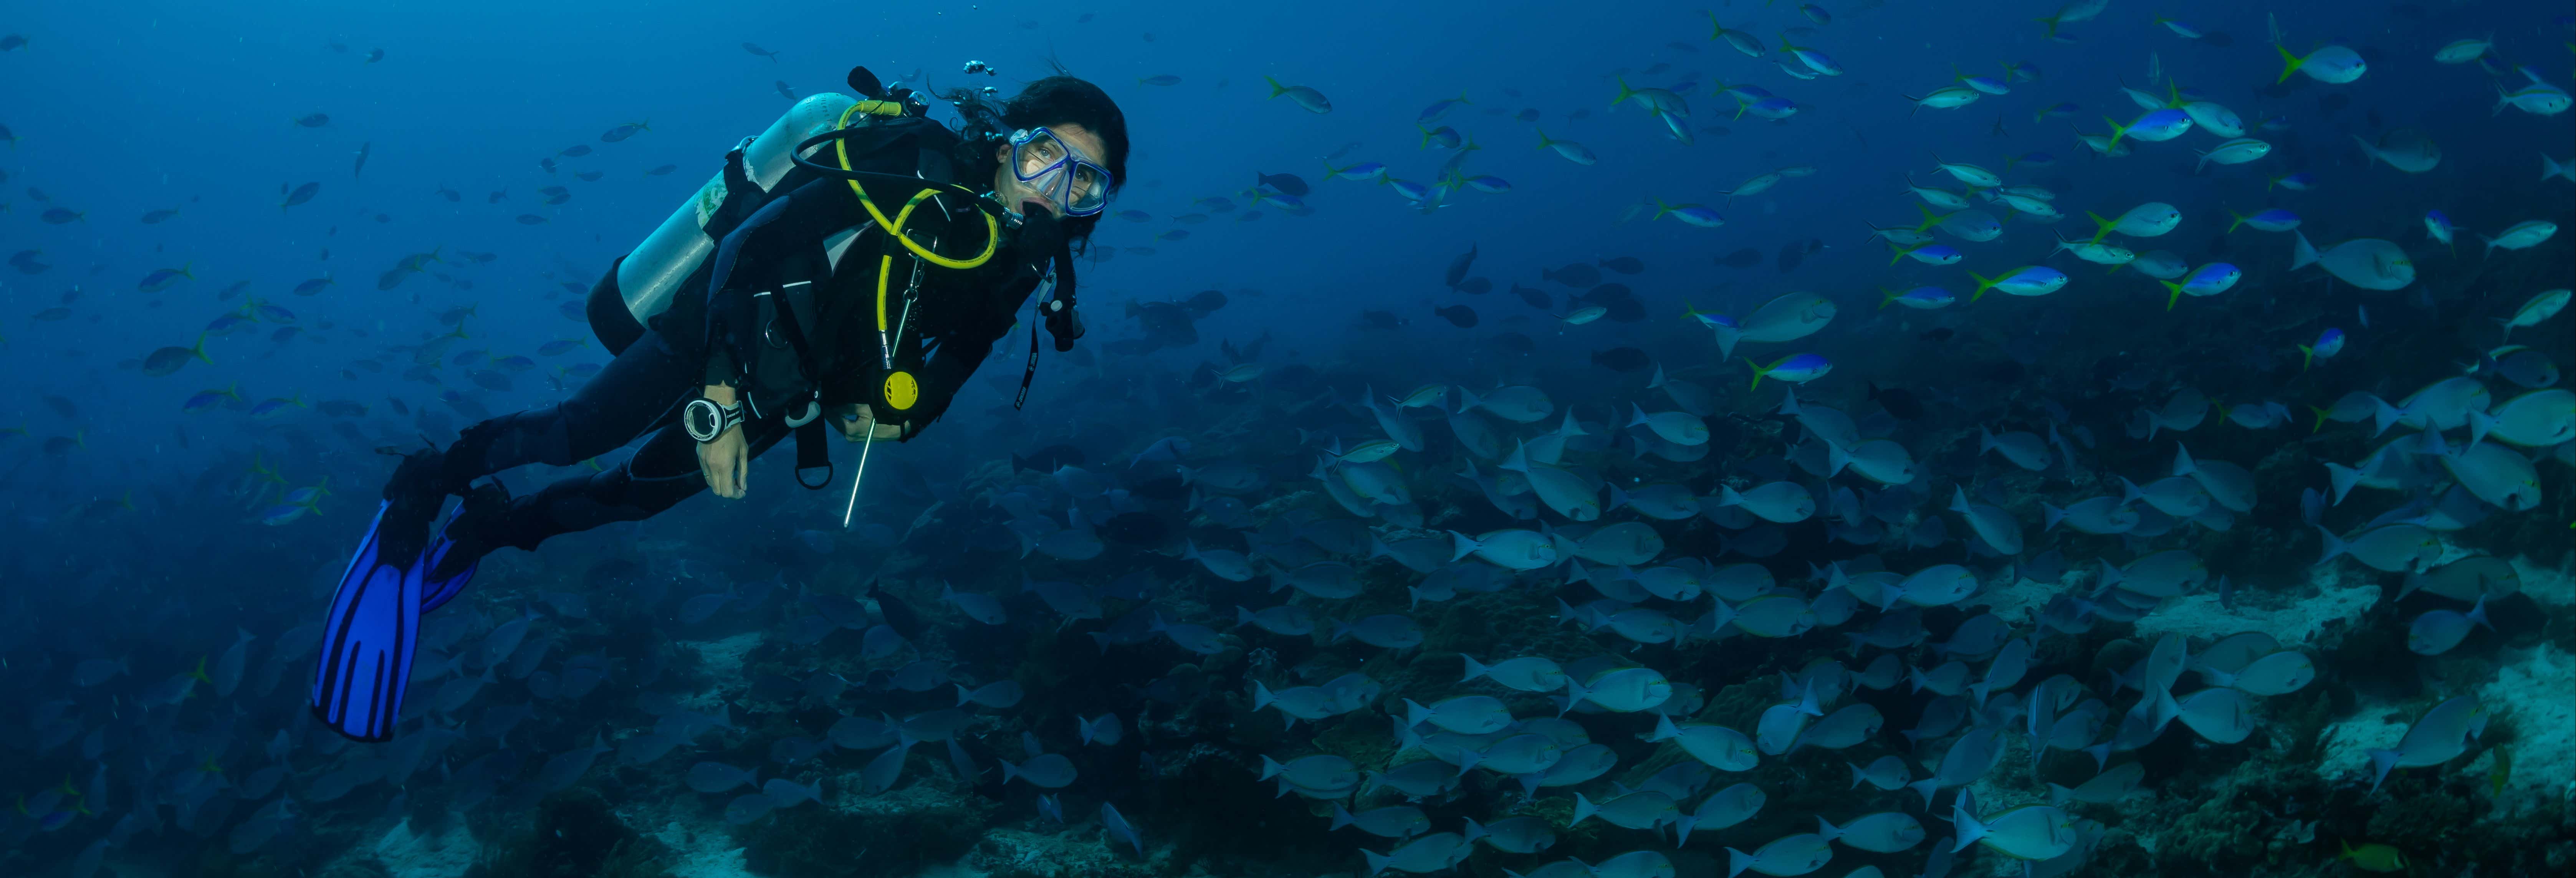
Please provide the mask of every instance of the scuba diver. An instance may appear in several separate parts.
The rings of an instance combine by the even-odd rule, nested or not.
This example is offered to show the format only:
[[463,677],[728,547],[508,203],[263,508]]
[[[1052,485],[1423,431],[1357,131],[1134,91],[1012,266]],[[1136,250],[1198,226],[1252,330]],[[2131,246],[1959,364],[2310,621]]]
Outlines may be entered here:
[[[729,151],[721,172],[595,284],[587,303],[591,326],[615,359],[563,402],[469,425],[450,446],[405,455],[384,489],[382,505],[331,602],[310,703],[317,717],[350,739],[387,741],[399,720],[421,616],[462,592],[482,556],[504,545],[530,551],[548,537],[652,516],[707,488],[730,500],[745,497],[747,462],[793,436],[798,482],[811,490],[831,483],[826,424],[850,441],[911,440],[938,418],[1030,299],[1037,301],[1018,401],[1024,403],[1038,358],[1036,327],[1044,323],[1060,353],[1081,336],[1073,261],[1123,177],[1130,144],[1122,111],[1100,87],[1067,75],[1039,79],[1002,104],[969,89],[941,93],[965,121],[961,132],[928,118],[928,102],[909,88],[886,89],[863,67],[847,77],[853,93],[807,96],[766,131]],[[642,439],[635,452],[616,466],[513,498],[488,476],[528,463],[571,466]],[[442,528],[431,529],[449,494],[464,500]]]

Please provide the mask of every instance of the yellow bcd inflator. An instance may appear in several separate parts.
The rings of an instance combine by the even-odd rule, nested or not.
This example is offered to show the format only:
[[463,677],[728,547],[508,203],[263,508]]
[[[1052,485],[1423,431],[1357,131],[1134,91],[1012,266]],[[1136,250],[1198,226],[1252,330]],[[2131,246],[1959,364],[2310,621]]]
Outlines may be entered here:
[[882,396],[889,406],[898,411],[910,410],[917,402],[919,397],[918,383],[910,372],[895,370],[888,373],[883,383]]

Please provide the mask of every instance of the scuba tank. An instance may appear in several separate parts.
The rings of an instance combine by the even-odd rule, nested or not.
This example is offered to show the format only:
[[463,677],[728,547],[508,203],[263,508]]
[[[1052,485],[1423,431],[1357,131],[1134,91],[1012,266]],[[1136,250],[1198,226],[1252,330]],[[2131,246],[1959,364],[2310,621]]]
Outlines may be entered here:
[[[716,245],[704,228],[729,196],[723,174],[720,170],[618,264],[614,277],[626,317],[638,326],[667,309],[680,285],[704,263]],[[742,145],[744,173],[766,193],[796,165],[789,152],[800,142],[835,129],[856,98],[836,93],[819,93],[799,100],[761,134]],[[591,316],[594,328],[605,341],[613,336],[598,324],[617,315],[602,315],[595,301]],[[640,328],[623,334],[631,338]]]

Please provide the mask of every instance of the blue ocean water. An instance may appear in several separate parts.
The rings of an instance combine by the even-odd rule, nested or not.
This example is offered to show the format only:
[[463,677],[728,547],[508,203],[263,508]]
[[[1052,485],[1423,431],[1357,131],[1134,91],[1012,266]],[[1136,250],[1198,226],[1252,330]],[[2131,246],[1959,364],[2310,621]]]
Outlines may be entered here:
[[[0,641],[0,872],[33,875],[1325,875],[2005,874],[2306,874],[2355,867],[2536,875],[2564,867],[2576,724],[2571,718],[2569,284],[2568,11],[2539,3],[1746,3],[1207,9],[1173,4],[41,6],[2,19],[1,337],[0,474],[12,553]],[[307,710],[327,607],[396,461],[490,417],[555,405],[612,359],[584,309],[596,282],[796,101],[843,91],[853,65],[924,94],[931,118],[955,125],[954,88],[1002,99],[1057,73],[1097,83],[1125,114],[1128,172],[1075,261],[1086,337],[1039,353],[1025,408],[1012,405],[1037,327],[1013,325],[943,415],[904,442],[841,443],[826,490],[800,491],[785,447],[751,464],[746,498],[693,497],[664,513],[491,554],[464,595],[422,618],[414,680],[392,742],[348,742]],[[632,446],[498,476],[512,495],[619,471]]]

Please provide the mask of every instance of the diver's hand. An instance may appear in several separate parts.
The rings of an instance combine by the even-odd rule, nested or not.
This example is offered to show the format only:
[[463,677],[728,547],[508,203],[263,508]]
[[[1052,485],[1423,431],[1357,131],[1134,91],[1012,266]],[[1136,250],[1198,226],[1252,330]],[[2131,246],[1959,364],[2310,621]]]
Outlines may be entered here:
[[1025,201],[1019,206],[1023,213],[1023,221],[1014,243],[1020,258],[1029,265],[1042,266],[1055,257],[1065,244],[1065,234],[1060,220],[1045,204],[1035,201]]
[[871,405],[860,404],[855,407],[855,411],[840,420],[839,424],[846,441],[856,442],[869,437],[870,427],[873,426],[873,439],[894,440],[902,436],[903,426],[899,424],[879,424],[874,420]]
[[728,499],[740,499],[747,494],[747,442],[743,428],[738,424],[727,429],[712,441],[698,444],[697,453],[702,473],[711,489],[719,496]]

